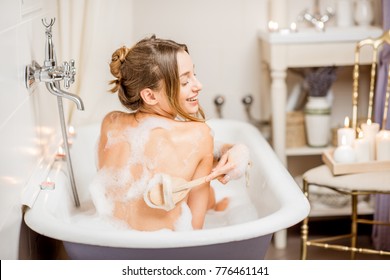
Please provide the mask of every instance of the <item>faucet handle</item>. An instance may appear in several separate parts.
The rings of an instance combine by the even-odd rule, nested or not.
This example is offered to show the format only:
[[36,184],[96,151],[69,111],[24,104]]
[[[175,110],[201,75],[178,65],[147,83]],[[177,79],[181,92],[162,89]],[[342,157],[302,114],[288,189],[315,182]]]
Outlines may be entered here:
[[65,61],[63,64],[64,74],[64,87],[68,89],[73,82],[74,84],[76,71],[75,66],[75,60],[71,59],[69,62],[69,63]]

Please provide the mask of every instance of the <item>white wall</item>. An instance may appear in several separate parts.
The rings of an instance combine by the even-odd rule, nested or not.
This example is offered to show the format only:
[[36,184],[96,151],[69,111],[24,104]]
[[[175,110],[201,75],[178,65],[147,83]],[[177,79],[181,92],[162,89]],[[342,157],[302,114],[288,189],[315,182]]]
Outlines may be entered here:
[[[22,190],[37,167],[50,152],[45,142],[53,142],[58,127],[56,98],[40,86],[30,94],[24,86],[24,67],[35,58],[41,65],[44,58],[44,30],[41,23],[41,18],[45,16],[51,17],[55,15],[56,2],[47,0],[35,1],[24,0],[24,6],[23,1],[7,0],[0,0],[0,140],[0,259],[17,259],[19,255],[19,236],[22,218],[21,201]],[[28,248],[23,248],[23,254],[28,256]]]

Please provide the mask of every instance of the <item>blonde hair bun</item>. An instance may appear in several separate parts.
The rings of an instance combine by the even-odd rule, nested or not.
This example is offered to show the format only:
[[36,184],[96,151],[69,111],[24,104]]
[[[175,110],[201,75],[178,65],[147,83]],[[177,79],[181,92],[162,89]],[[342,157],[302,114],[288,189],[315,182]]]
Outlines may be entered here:
[[125,46],[123,46],[115,51],[112,55],[110,66],[110,70],[112,75],[117,79],[110,81],[110,84],[114,84],[114,87],[109,91],[113,92],[117,92],[119,89],[121,83],[122,77],[121,67],[123,63],[126,59],[126,57],[130,49]]

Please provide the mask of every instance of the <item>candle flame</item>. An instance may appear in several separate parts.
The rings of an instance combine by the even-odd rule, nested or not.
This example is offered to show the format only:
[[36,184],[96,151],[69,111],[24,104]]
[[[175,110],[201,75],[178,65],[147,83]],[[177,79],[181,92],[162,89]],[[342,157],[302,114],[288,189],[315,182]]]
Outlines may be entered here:
[[349,126],[350,121],[348,116],[346,116],[344,120],[344,127],[346,128],[350,127]]
[[358,136],[359,140],[360,139],[364,138],[364,134],[363,131],[359,131]]
[[73,136],[75,133],[75,128],[73,126],[69,126],[68,131],[69,135]]
[[277,31],[279,28],[278,22],[272,21],[272,20],[268,22],[268,27],[270,31]]
[[297,29],[297,24],[294,22],[293,21],[290,25],[290,29],[293,31],[296,31]]
[[367,122],[368,125],[371,125],[372,122],[371,119],[368,119]]
[[57,151],[57,156],[61,156],[59,157],[65,156],[65,151],[60,145]]

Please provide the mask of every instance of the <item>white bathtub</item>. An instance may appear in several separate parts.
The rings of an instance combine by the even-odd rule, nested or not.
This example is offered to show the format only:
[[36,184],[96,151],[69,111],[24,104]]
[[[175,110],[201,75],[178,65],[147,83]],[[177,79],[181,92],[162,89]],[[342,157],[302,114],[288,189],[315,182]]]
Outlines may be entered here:
[[[273,233],[291,226],[299,222],[309,214],[309,204],[294,180],[280,162],[271,148],[256,128],[247,123],[233,120],[216,119],[208,121],[215,133],[215,140],[231,143],[244,143],[250,148],[252,164],[250,171],[249,187],[246,189],[244,179],[230,182],[223,190],[246,190],[249,204],[253,205],[257,214],[257,219],[244,216],[240,217],[241,222],[228,223],[223,213],[210,213],[209,217],[213,222],[214,227],[208,227],[202,230],[175,232],[170,231],[142,232],[110,226],[96,217],[88,190],[88,186],[96,172],[94,151],[100,125],[93,125],[77,128],[77,136],[71,149],[75,176],[81,204],[80,209],[74,208],[72,193],[65,173],[66,167],[64,162],[55,163],[49,175],[56,185],[54,190],[41,190],[35,200],[25,212],[25,222],[35,232],[62,241],[70,258],[75,259],[263,259],[269,246]],[[220,226],[215,226],[215,220],[221,219]],[[239,211],[233,211],[236,215],[240,215]]]

